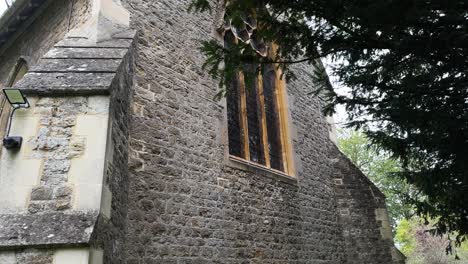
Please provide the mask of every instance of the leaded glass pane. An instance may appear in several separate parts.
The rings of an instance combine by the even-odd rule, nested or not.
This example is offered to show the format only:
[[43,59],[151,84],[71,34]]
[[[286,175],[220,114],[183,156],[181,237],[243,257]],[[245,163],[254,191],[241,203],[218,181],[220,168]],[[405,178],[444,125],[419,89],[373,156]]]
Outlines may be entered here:
[[263,74],[263,88],[265,104],[265,112],[267,123],[268,146],[269,150],[271,168],[279,170],[284,171],[284,168],[282,160],[282,156],[281,139],[279,123],[279,114],[276,95],[275,91],[276,83],[276,75],[275,70],[273,65],[269,65],[265,67]]
[[265,165],[265,160],[263,151],[261,143],[261,132],[260,125],[261,123],[258,98],[258,93],[256,71],[254,65],[246,66],[244,71],[246,92],[247,110],[248,133],[250,157],[251,161],[264,165]]

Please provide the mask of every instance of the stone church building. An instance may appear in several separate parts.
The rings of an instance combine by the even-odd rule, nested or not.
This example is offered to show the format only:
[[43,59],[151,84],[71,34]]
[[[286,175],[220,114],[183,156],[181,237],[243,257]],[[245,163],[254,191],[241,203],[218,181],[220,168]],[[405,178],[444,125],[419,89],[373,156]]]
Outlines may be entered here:
[[[293,66],[298,79],[285,83],[274,66],[257,77],[254,83],[247,83],[240,71],[226,98],[217,101],[218,85],[201,67],[205,59],[199,50],[200,40],[207,39],[245,41],[242,30],[231,29],[219,30],[223,19],[222,8],[211,13],[195,14],[187,12],[188,0],[16,0],[0,19],[0,88],[21,89],[29,102],[29,108],[14,110],[4,95],[0,99],[1,136],[22,136],[22,146],[13,148],[2,147],[0,162],[0,264],[38,264],[161,263],[165,264],[206,263],[295,263],[328,264],[404,263],[400,253],[394,246],[383,195],[337,148],[333,140],[333,130],[321,112],[322,100],[310,94],[314,86],[311,65]],[[266,45],[256,48],[267,55],[273,49]]]

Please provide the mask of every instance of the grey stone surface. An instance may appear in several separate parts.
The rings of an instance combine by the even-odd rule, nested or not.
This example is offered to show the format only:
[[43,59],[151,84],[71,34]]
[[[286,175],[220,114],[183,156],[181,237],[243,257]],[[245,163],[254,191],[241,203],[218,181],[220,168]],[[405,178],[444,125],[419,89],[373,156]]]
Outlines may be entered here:
[[106,95],[110,94],[111,85],[119,66],[127,53],[129,48],[129,39],[115,39],[105,41],[110,46],[113,42],[117,46],[122,46],[124,43],[126,47],[108,47],[83,46],[83,39],[79,38],[68,38],[62,41],[67,43],[67,45],[72,45],[74,39],[80,40],[76,47],[56,47],[50,50],[38,63],[31,67],[31,70],[14,87],[21,89],[28,95],[51,95],[55,96],[60,95]]
[[[350,226],[342,226],[333,175],[342,173],[334,161],[342,158],[329,138],[327,122],[321,111],[322,102],[310,93],[314,86],[311,66],[298,64],[294,69],[299,78],[287,84],[290,101],[291,122],[297,135],[294,139],[294,149],[298,163],[297,184],[291,184],[253,172],[247,172],[227,166],[224,160],[224,147],[221,134],[225,112],[219,103],[212,100],[217,92],[217,84],[200,68],[205,59],[197,49],[200,39],[206,40],[214,37],[215,14],[191,14],[186,12],[185,2],[172,0],[154,1],[126,0],[125,4],[132,14],[132,26],[140,32],[136,58],[137,71],[130,137],[131,154],[128,216],[127,263],[341,263],[392,263],[388,241],[382,240],[375,215],[363,213],[381,207],[381,203],[370,203],[366,209],[355,211],[353,207],[339,208],[348,213],[367,219],[363,222],[371,224],[367,237],[361,236],[361,244],[350,244],[342,235],[357,222],[349,222]],[[376,245],[369,254],[359,245]],[[349,252],[356,252],[365,256],[357,259]],[[345,197],[352,201],[359,192]],[[370,189],[372,184],[363,180],[363,185]],[[357,174],[353,178],[359,179],[364,176]]]
[[53,256],[51,251],[45,250],[41,250],[28,249],[24,250],[21,250],[16,252],[16,263],[12,263],[15,264],[49,264],[53,263]]
[[31,248],[56,247],[84,245],[89,243],[95,222],[97,218],[97,212],[77,213],[67,214],[60,212],[49,212],[41,214],[0,214],[0,247],[3,251],[11,249],[26,248]]
[[128,190],[129,174],[128,170],[129,146],[129,123],[131,111],[131,101],[133,88],[135,47],[131,46],[116,74],[111,86],[110,113],[110,135],[108,146],[104,184],[109,189],[112,194],[110,220],[103,215],[99,218],[91,245],[96,248],[104,249],[104,263],[115,264],[125,263],[126,243],[125,244],[126,232],[128,227],[127,218]]
[[385,260],[389,263],[404,263],[404,259],[398,258],[393,260],[392,251],[396,250],[394,247],[391,230],[388,219],[381,219],[382,216],[376,214],[379,209],[385,212],[385,197],[378,188],[374,186],[364,174],[357,168],[341,153],[336,149],[333,155],[337,157],[334,166],[335,168],[333,176],[341,181],[334,182],[337,195],[337,208],[340,213],[339,221],[342,227],[344,240],[345,244],[344,249],[348,258],[348,263],[358,264],[362,263],[366,263],[372,260]]
[[218,138],[225,112],[213,99],[217,92],[217,83],[209,78],[201,69],[204,59],[197,48],[200,40],[213,36],[213,18],[206,14],[189,14],[180,1],[125,1],[132,14],[134,27],[141,30],[137,61],[137,82],[134,99],[134,111],[131,126],[131,145],[132,151],[129,199],[129,226],[127,248],[128,263],[345,263],[341,242],[342,238],[335,208],[334,191],[331,182],[331,165],[326,157],[331,146],[325,121],[320,112],[318,99],[308,95],[311,84],[309,76],[288,85],[288,92],[297,99],[291,114],[299,132],[294,147],[303,164],[303,169],[298,175],[298,185],[293,185],[254,173],[246,172],[226,166],[224,160],[224,147]]
[[59,73],[53,72],[45,72],[41,73],[31,72],[25,75],[14,87],[22,90],[29,95],[105,95],[109,94],[109,88],[115,74],[113,73],[98,73],[92,72],[88,73],[72,72]]
[[41,59],[38,63],[30,68],[30,72],[104,72],[111,73],[116,71],[121,62],[121,59],[111,59],[107,60],[97,59]]
[[105,48],[85,47],[87,48],[79,47],[69,47],[65,48],[59,47],[61,48],[54,48],[49,51],[45,54],[43,58],[48,59],[91,59],[95,58],[102,59],[120,59],[127,53],[127,48]]
[[135,33],[135,29],[126,29],[126,30],[119,32],[113,35],[113,39],[134,39]]
[[33,188],[31,194],[31,200],[52,200],[53,196],[53,189],[47,186],[42,186]]
[[0,251],[0,263],[5,264],[53,264],[53,253],[51,250],[43,249],[37,250],[39,249],[22,249],[14,251]]
[[95,43],[86,38],[68,38],[61,41],[56,44],[55,47],[69,48],[70,47],[76,47],[99,48],[128,48],[131,46],[134,35],[134,31],[129,31],[126,39],[121,39],[117,38],[110,40],[103,41]]

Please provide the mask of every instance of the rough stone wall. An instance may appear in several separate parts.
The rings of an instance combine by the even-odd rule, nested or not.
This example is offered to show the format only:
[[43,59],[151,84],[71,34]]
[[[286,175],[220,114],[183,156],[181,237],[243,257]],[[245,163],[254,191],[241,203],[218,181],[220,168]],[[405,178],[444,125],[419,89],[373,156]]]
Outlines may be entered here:
[[84,154],[85,144],[85,138],[80,136],[74,137],[73,132],[76,123],[77,115],[82,114],[88,105],[87,98],[79,97],[71,99],[57,98],[47,98],[42,98],[36,103],[34,111],[41,114],[37,136],[31,140],[31,158],[42,160],[42,169],[40,182],[38,186],[32,189],[28,209],[29,213],[36,213],[48,211],[63,211],[71,208],[73,187],[68,182],[68,173],[70,169],[71,160]]
[[53,261],[53,252],[49,250],[43,250],[29,249],[27,250],[19,250],[15,252],[3,253],[0,254],[0,263],[5,264],[14,264],[19,263],[30,264],[34,263],[35,264],[51,264]]
[[[116,264],[125,263],[125,238],[127,227],[128,172],[129,146],[128,142],[131,107],[131,101],[133,89],[134,67],[134,45],[129,50],[117,72],[116,76],[111,85],[110,114],[109,140],[107,145],[104,183],[103,194],[103,202],[101,207],[102,213],[98,220],[97,231],[94,235],[92,246],[103,250],[103,263]],[[106,208],[107,206],[110,212],[105,212]],[[102,206],[109,201],[109,205]]]
[[283,181],[276,178],[240,170],[226,165],[224,158],[224,145],[221,131],[225,128],[223,107],[212,99],[217,92],[217,84],[200,69],[204,59],[198,50],[199,40],[213,37],[213,17],[207,14],[187,14],[186,9],[189,1],[162,0],[157,1],[128,0],[123,2],[132,15],[132,27],[140,31],[136,62],[136,81],[131,128],[131,162],[129,196],[129,223],[127,241],[128,263],[345,263],[341,246],[342,237],[336,214],[331,164],[327,155],[332,145],[329,141],[325,118],[321,114],[316,99],[309,95],[311,87],[309,72],[304,71],[304,77],[288,85],[291,101],[292,122],[296,129],[294,149],[300,162],[297,181]]
[[361,171],[357,168],[336,148],[332,153],[335,169],[333,174],[337,196],[340,223],[343,229],[343,235],[345,244],[344,248],[348,257],[348,264],[374,263],[376,259],[381,263],[404,263],[404,258],[394,246],[392,232],[385,203],[385,197],[369,180]]
[[30,67],[34,65],[55,43],[62,39],[70,29],[84,22],[89,15],[90,9],[90,0],[53,0],[52,2],[16,40],[6,50],[2,50],[0,56],[1,65],[0,66],[0,87],[6,83],[9,75],[19,57],[25,57]]

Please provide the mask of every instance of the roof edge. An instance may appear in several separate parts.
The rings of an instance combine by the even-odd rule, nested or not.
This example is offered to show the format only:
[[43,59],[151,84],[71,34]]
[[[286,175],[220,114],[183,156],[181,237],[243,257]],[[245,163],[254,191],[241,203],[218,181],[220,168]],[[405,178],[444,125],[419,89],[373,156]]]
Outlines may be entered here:
[[25,30],[35,19],[53,0],[16,0],[5,12],[0,18],[0,54]]
[[4,13],[0,16],[0,28],[3,28],[10,18],[14,16],[20,9],[21,7],[29,2],[29,0],[16,0],[16,1],[12,3],[10,7],[7,7],[7,8]]

